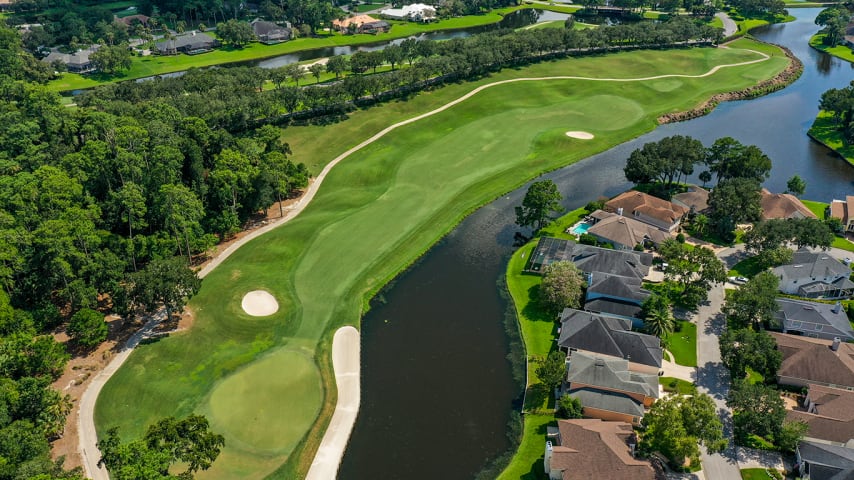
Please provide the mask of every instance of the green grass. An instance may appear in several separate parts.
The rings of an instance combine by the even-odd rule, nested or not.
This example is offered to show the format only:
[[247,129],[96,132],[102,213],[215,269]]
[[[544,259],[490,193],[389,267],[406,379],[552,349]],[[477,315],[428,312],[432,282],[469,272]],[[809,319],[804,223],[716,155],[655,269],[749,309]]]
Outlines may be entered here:
[[696,393],[696,387],[694,383],[686,381],[685,380],[672,377],[659,377],[660,384],[662,385],[665,392],[676,393],[683,395],[692,395]]
[[685,366],[692,367],[697,367],[697,329],[696,325],[688,321],[677,321],[681,326],[680,331],[672,333],[666,337],[665,342],[667,350],[671,352],[675,363]]
[[773,480],[774,478],[768,473],[766,469],[762,468],[752,468],[748,469],[741,469],[741,478],[744,480]]
[[374,3],[370,4],[359,4],[355,10],[360,13],[379,9],[384,7],[388,4],[380,3]]
[[578,209],[568,212],[557,219],[547,226],[542,228],[539,233],[539,236],[547,236],[565,239],[573,239],[576,237],[570,233],[566,233],[566,230],[582,219],[588,212],[583,207]]
[[747,382],[750,384],[764,383],[764,377],[759,373],[753,370],[749,367],[746,368],[747,374]]
[[809,42],[810,46],[818,50],[849,62],[854,62],[854,53],[851,48],[844,45],[838,45],[834,47],[830,47],[824,44],[823,41],[825,34],[817,34],[811,37]]
[[773,451],[777,450],[777,448],[774,444],[759,436],[754,434],[750,434],[746,440],[744,446],[755,449]]
[[543,464],[546,432],[549,425],[557,426],[554,415],[542,415],[526,414],[524,418],[524,428],[523,439],[515,457],[498,478],[498,480],[538,480],[546,477]]
[[762,271],[761,265],[757,256],[752,256],[735,264],[732,269],[728,271],[728,276],[742,276],[747,278],[751,278]]
[[812,138],[830,148],[850,164],[854,165],[854,146],[845,144],[842,134],[838,129],[832,117],[828,112],[820,111],[808,133]]
[[[321,380],[325,394],[309,429],[300,433],[288,429],[272,446],[258,440],[227,434],[224,454],[204,476],[209,479],[230,478],[287,478],[304,476],[334,408],[336,392],[328,354],[333,331],[344,324],[358,325],[370,297],[474,209],[545,171],[572,163],[652,130],[660,113],[691,108],[716,92],[743,88],[782,70],[787,62],[780,52],[771,61],[722,70],[701,79],[681,78],[684,87],[662,96],[653,81],[612,83],[574,80],[527,81],[491,87],[453,108],[398,129],[346,159],[331,171],[311,203],[299,217],[243,246],[204,279],[200,293],[189,303],[196,316],[193,328],[137,349],[106,385],[96,406],[96,423],[100,434],[117,425],[125,438],[139,437],[148,424],[164,416],[207,411],[234,385],[281,388],[276,376],[287,376],[300,355],[314,359],[317,369],[300,370],[299,389],[307,389]],[[332,125],[290,127],[282,132],[298,160],[306,162],[315,173],[337,155],[393,123],[434,109],[484,84],[506,79],[573,74],[594,77],[637,77],[665,73],[700,74],[714,66],[755,59],[755,54],[733,48],[640,51],[540,63],[523,69],[509,69],[477,82],[455,84],[401,101],[349,114],[349,119]],[[255,404],[253,409],[236,409],[224,418],[220,412],[211,422],[215,431],[242,425],[263,432],[263,424],[287,409],[305,409],[306,400],[282,394],[273,405]],[[263,288],[275,294],[281,310],[266,318],[248,317],[239,306],[244,293]],[[540,340],[523,326],[528,354],[550,350],[551,344]],[[570,139],[563,133],[580,128],[596,134],[590,142]],[[283,366],[263,361],[269,355],[289,359]],[[537,332],[554,329],[554,322],[546,322]],[[254,383],[264,372],[270,378]]]
[[854,252],[854,243],[843,237],[835,236],[834,240],[831,245],[833,247],[852,252]]
[[826,210],[829,205],[830,204],[822,202],[809,200],[801,200],[804,205],[819,219],[824,219]]

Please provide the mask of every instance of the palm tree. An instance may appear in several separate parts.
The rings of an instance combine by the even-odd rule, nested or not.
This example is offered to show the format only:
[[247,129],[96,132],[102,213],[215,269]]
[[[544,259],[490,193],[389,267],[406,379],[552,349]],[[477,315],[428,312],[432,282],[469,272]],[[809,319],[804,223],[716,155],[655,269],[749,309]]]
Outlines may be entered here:
[[645,328],[649,334],[664,338],[673,332],[674,328],[674,321],[668,310],[660,309],[655,309],[648,313],[644,321]]
[[693,224],[695,232],[699,234],[702,234],[708,225],[709,220],[707,216],[703,214],[696,214],[693,220]]

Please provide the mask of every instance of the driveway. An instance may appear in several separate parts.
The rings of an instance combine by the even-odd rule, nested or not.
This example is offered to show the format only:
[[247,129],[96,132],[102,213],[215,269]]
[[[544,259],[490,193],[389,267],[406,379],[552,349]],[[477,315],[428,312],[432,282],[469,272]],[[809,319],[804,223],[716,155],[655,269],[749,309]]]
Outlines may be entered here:
[[725,38],[735,34],[737,31],[737,26],[735,22],[729,17],[727,13],[723,12],[719,12],[714,15],[722,21],[724,30],[724,36]]

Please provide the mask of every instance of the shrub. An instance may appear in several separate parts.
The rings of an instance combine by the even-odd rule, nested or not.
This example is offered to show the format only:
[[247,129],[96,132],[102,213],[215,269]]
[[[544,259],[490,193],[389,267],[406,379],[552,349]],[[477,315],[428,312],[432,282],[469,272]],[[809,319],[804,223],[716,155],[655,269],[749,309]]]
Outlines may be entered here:
[[595,246],[599,243],[596,237],[592,235],[587,233],[584,233],[579,236],[579,243],[587,245],[591,245]]
[[680,232],[676,237],[676,241],[680,243],[685,243],[685,236],[684,234]]
[[93,347],[99,344],[107,338],[108,332],[108,328],[103,315],[96,311],[86,308],[84,308],[73,315],[69,323],[67,330],[69,336],[81,345],[85,347]]

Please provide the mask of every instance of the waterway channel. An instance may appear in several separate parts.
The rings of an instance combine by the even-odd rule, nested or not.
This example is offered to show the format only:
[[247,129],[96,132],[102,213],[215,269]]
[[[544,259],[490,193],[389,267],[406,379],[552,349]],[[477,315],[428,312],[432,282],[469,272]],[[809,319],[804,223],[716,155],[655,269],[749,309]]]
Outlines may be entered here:
[[[500,281],[507,261],[514,248],[514,206],[520,204],[527,186],[500,197],[471,215],[382,293],[362,322],[362,401],[360,413],[338,476],[343,480],[393,479],[472,479],[485,465],[511,447],[504,431],[512,410],[518,410],[522,386],[513,379],[508,358],[510,343],[503,321],[509,304],[501,293]],[[805,135],[818,110],[819,97],[826,89],[844,87],[854,76],[851,64],[812,50],[806,42],[819,28],[812,22],[820,9],[792,9],[797,21],[756,31],[758,38],[787,46],[804,62],[804,73],[798,81],[782,91],[754,100],[721,104],[712,114],[687,122],[663,126],[650,133],[578,163],[543,176],[558,183],[567,209],[577,208],[601,196],[612,196],[630,187],[621,170],[629,153],[647,142],[677,134],[694,136],[709,145],[718,137],[731,136],[744,143],[757,145],[773,159],[773,168],[766,186],[773,191],[784,191],[786,180],[796,173],[808,183],[805,198],[826,201],[854,193],[854,169]]]

